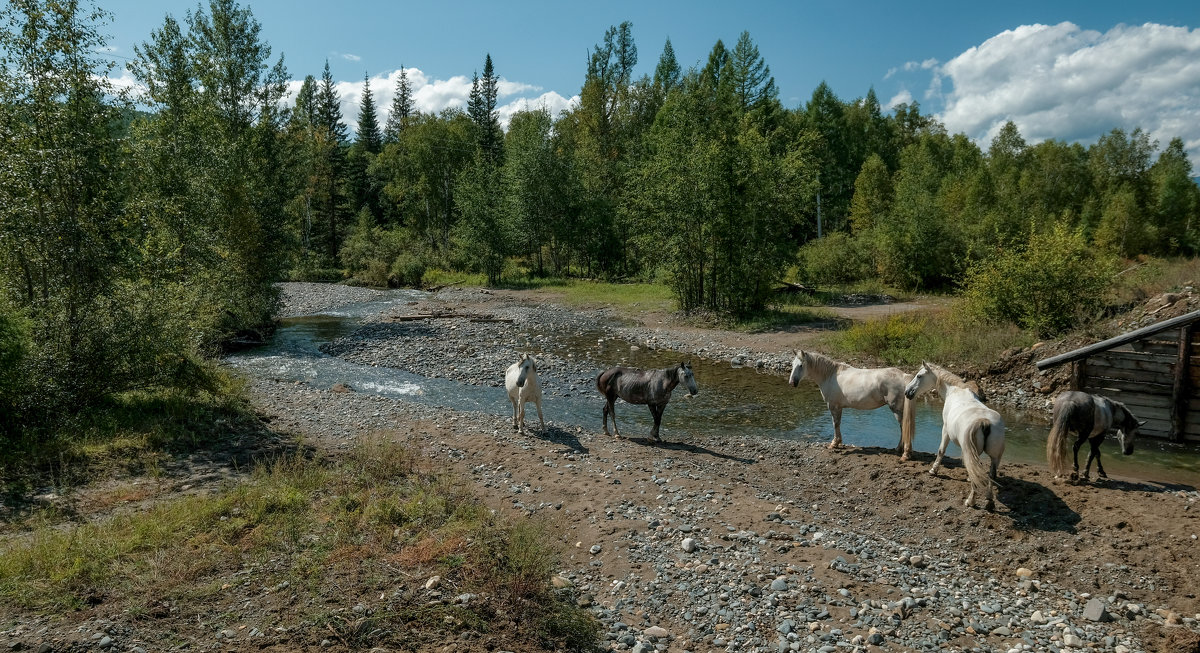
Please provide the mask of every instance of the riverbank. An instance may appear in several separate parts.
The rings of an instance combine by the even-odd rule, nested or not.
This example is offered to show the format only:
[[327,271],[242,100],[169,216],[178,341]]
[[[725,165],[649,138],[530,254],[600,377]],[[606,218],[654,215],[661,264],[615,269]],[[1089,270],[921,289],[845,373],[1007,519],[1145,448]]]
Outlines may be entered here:
[[[546,431],[513,432],[509,415],[449,410],[414,401],[353,391],[354,378],[337,389],[264,377],[248,378],[248,393],[270,432],[335,457],[372,433],[418,452],[425,466],[451,470],[497,514],[516,520],[536,519],[553,532],[563,551],[559,585],[570,585],[603,626],[605,649],[625,651],[1049,650],[1194,651],[1200,619],[1197,493],[1194,487],[1129,477],[1080,486],[1053,483],[1043,465],[1004,464],[995,514],[961,506],[966,478],[955,451],[938,477],[928,476],[930,454],[902,463],[891,450],[858,447],[831,452],[818,444],[747,437],[734,429],[717,436],[695,436],[680,428],[665,430],[663,443],[648,442],[635,426],[626,426],[627,440],[605,436],[599,429],[599,399],[594,429],[559,421],[548,399]],[[586,367],[558,345],[599,328],[609,337],[714,359],[782,371],[805,331],[747,335],[624,321],[603,307],[569,309],[521,292],[456,289],[396,305],[324,349],[334,356],[493,386],[518,349],[531,344],[558,351],[553,392],[594,393]],[[115,650],[187,648],[241,650],[348,649],[309,618],[309,608],[272,600],[269,565],[240,572],[214,600],[174,604],[171,616],[149,619],[103,602],[70,615],[8,615],[2,636],[32,650],[50,640],[53,650],[90,650],[106,637]],[[384,591],[350,582],[324,611],[349,615],[385,610],[395,589],[425,586],[426,578],[383,578]],[[358,288],[288,286],[284,298],[290,312],[326,310],[359,300]],[[194,492],[221,481],[181,477],[165,482],[180,492]],[[436,650],[486,650],[481,640],[449,640]],[[532,642],[492,640],[507,650],[537,650]],[[397,315],[437,314],[458,316],[396,322]],[[668,410],[685,416],[691,405],[680,401]]]
[[[417,428],[404,432],[421,449],[472,476],[496,509],[554,519],[578,566],[573,579],[593,595],[613,643],[634,646],[621,625],[666,628],[679,648],[775,647],[780,637],[806,651],[845,642],[869,647],[874,640],[904,648],[1058,646],[1077,641],[1062,634],[1067,623],[1081,643],[1146,651],[1171,621],[1195,628],[1200,561],[1194,554],[1196,489],[1123,478],[1095,486],[1055,485],[1038,465],[1005,465],[998,513],[961,508],[961,466],[936,479],[925,474],[930,455],[902,465],[889,452],[871,448],[832,453],[817,445],[724,438],[653,444],[637,439],[623,441],[553,423],[547,436],[510,436],[503,414],[475,429],[470,417],[456,416],[455,433],[430,437]],[[664,315],[631,325],[606,307],[565,309],[534,293],[456,288],[404,306],[325,348],[330,355],[478,384],[499,385],[500,374],[522,346],[549,347],[599,329],[613,339],[781,372],[790,366],[790,352],[820,331],[809,329],[753,334],[673,326]],[[591,368],[566,354],[542,362],[554,371],[549,392],[590,392]],[[1091,622],[1081,615],[1091,599],[1099,599],[1115,621]],[[462,319],[395,321],[397,317],[421,314],[463,315]],[[884,618],[899,603],[924,620]],[[513,334],[537,327],[524,342]],[[470,316],[513,322],[471,322]]]

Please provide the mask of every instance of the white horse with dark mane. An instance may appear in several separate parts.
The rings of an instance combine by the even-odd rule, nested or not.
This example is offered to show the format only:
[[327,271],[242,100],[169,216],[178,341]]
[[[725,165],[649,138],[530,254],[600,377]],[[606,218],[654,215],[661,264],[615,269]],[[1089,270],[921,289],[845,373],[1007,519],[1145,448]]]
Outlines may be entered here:
[[901,454],[901,460],[907,460],[911,454],[915,425],[915,403],[904,395],[905,387],[912,377],[897,368],[859,369],[812,351],[796,351],[789,380],[791,386],[796,388],[802,379],[810,379],[816,382],[831,414],[834,427],[834,437],[828,448],[833,449],[843,446],[840,425],[842,409],[872,410],[887,405],[901,425],[901,439],[896,451]]
[[542,431],[545,427],[541,404],[542,393],[539,385],[535,359],[528,354],[520,353],[518,361],[509,367],[506,372],[505,383],[508,396],[513,407],[513,429],[524,430],[525,405],[530,402],[535,403]]
[[1047,443],[1047,460],[1056,479],[1066,475],[1068,459],[1068,435],[1073,432],[1078,436],[1073,448],[1073,471],[1070,475],[1071,480],[1079,479],[1078,452],[1086,440],[1090,446],[1090,451],[1082,478],[1085,482],[1089,477],[1092,460],[1096,461],[1099,478],[1107,478],[1100,461],[1099,447],[1108,431],[1115,428],[1123,454],[1132,455],[1138,430],[1145,422],[1139,422],[1122,402],[1078,391],[1066,391],[1058,395],[1053,402],[1052,424]]
[[[938,366],[925,362],[905,390],[906,397],[914,399],[936,388],[944,400],[942,434],[940,447],[929,473],[934,476],[941,463],[949,442],[953,440],[961,449],[970,487],[964,506],[972,506],[977,491],[986,495],[986,510],[994,510],[994,488],[998,468],[1004,449],[1004,422],[999,413],[983,404],[976,391],[977,386]],[[981,459],[981,452],[986,452],[991,460],[990,472]]]

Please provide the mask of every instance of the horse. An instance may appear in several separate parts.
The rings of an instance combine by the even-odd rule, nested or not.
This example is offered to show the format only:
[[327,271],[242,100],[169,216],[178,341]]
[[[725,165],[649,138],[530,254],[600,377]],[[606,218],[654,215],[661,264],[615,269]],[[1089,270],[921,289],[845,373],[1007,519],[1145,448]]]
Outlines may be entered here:
[[[983,404],[973,385],[945,369],[925,361],[905,390],[905,396],[914,399],[936,388],[944,399],[942,437],[939,449],[929,473],[935,476],[951,439],[961,448],[970,486],[963,506],[972,507],[976,491],[986,495],[986,510],[994,510],[994,489],[998,468],[1004,449],[1004,422],[999,413]],[[986,452],[991,460],[990,472],[981,459],[981,452]]]
[[531,402],[535,404],[542,430],[546,430],[541,405],[542,392],[539,384],[535,359],[527,354],[521,353],[517,362],[512,365],[507,369],[505,377],[505,385],[509,399],[513,407],[513,428],[519,431],[524,430],[525,404]]
[[1077,440],[1074,446],[1073,471],[1070,476],[1071,481],[1079,479],[1078,466],[1078,453],[1085,440],[1091,445],[1082,480],[1088,481],[1093,458],[1097,464],[1099,479],[1108,478],[1100,462],[1099,446],[1109,430],[1115,428],[1124,455],[1131,455],[1138,430],[1145,422],[1139,422],[1122,402],[1078,391],[1064,391],[1055,398],[1052,411],[1052,424],[1047,443],[1047,459],[1056,479],[1066,474],[1068,433],[1077,433]]
[[795,388],[802,379],[808,378],[816,382],[831,414],[834,427],[834,437],[829,446],[831,450],[843,446],[840,425],[842,409],[872,410],[887,405],[901,426],[901,438],[897,448],[903,462],[910,458],[915,430],[915,406],[913,401],[905,396],[904,389],[911,377],[898,368],[884,368],[862,369],[853,367],[815,352],[796,350],[788,383]]
[[616,437],[621,437],[615,418],[615,401],[618,396],[631,404],[647,404],[655,421],[650,435],[657,441],[661,440],[659,433],[663,412],[675,387],[682,383],[688,391],[688,397],[695,397],[699,391],[689,362],[682,362],[676,366],[655,370],[639,370],[619,366],[610,368],[600,373],[596,379],[597,390],[606,397],[603,413],[605,435],[608,435],[608,415],[612,415],[613,427]]

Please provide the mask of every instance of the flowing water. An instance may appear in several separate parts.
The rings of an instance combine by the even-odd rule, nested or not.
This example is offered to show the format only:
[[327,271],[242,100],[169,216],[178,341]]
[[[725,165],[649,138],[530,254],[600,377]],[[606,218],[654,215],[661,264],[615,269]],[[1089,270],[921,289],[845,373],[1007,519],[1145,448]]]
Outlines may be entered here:
[[[397,291],[389,300],[360,303],[312,316],[284,319],[270,344],[229,357],[230,364],[262,377],[303,382],[322,389],[345,382],[358,391],[403,398],[428,404],[509,416],[512,410],[503,388],[465,384],[446,379],[425,377],[394,368],[357,364],[321,353],[320,344],[351,334],[369,316],[419,297],[417,291]],[[669,440],[683,439],[689,432],[733,440],[743,438],[777,438],[828,442],[834,433],[829,413],[814,382],[804,381],[797,389],[789,386],[784,376],[707,360],[691,360],[701,394],[686,400],[682,391],[676,393],[663,418],[662,436]],[[1139,438],[1134,456],[1121,456],[1112,437],[1103,448],[1106,471],[1113,475],[1200,486],[1200,450],[1149,438]],[[589,361],[597,370],[617,363],[637,367],[668,367],[688,357],[679,353],[633,347],[630,343],[607,338],[598,332],[564,338],[542,338],[535,332],[526,332],[531,351]],[[1006,423],[1004,461],[1044,463],[1048,415],[1025,415],[1001,410]],[[599,433],[603,401],[591,385],[542,399],[547,419],[560,426],[573,425]],[[899,441],[899,426],[888,409],[869,411],[844,410],[842,421],[843,438],[848,445],[894,447]],[[941,423],[940,404],[933,400],[917,405],[915,450],[935,453],[939,444]],[[618,414],[624,435],[645,436],[653,422],[646,407],[617,403]],[[1086,446],[1079,452],[1081,465],[1088,451]],[[952,445],[947,454],[958,457],[957,448]],[[496,369],[497,381],[503,378],[504,369]]]

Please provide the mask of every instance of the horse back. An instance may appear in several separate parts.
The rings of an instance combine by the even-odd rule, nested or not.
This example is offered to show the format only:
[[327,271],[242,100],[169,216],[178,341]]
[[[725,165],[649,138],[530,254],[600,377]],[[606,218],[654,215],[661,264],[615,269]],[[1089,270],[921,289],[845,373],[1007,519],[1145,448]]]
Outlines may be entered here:
[[618,366],[610,368],[601,372],[596,379],[596,386],[598,391],[605,396],[610,396],[610,393],[615,394],[615,383],[617,379],[626,369]]
[[1097,411],[1096,399],[1093,395],[1079,391],[1066,391],[1056,397],[1052,410],[1052,423],[1062,428],[1066,432],[1074,432],[1082,436],[1090,437],[1097,424]]

